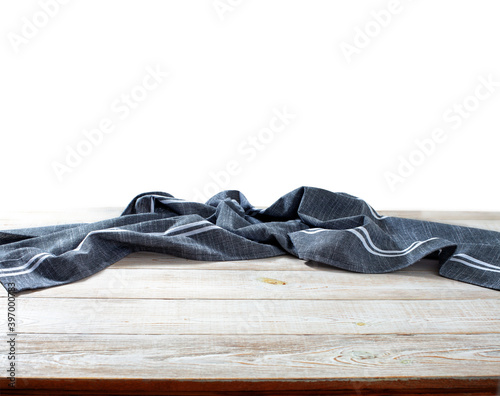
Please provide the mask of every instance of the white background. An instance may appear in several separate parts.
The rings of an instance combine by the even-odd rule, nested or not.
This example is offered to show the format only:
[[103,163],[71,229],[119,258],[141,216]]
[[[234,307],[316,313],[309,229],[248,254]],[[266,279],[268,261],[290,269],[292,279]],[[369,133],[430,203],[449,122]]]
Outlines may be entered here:
[[[220,174],[230,162],[238,165],[239,174],[219,178],[218,189],[240,189],[254,205],[267,206],[282,195],[304,184],[360,196],[378,209],[500,210],[499,178],[500,86],[488,98],[475,103],[473,97],[481,78],[500,82],[500,3],[496,1],[447,1],[401,0],[385,26],[374,17],[389,12],[389,1],[314,1],[268,0],[174,1],[74,0],[53,9],[45,21],[42,1],[3,1],[0,6],[0,23],[4,38],[0,44],[0,128],[1,210],[107,206],[124,207],[137,193],[158,190],[191,200],[213,182],[209,172]],[[96,128],[105,117],[114,121],[115,129],[59,179],[53,164],[65,164],[68,149],[86,140],[82,130]],[[408,159],[418,147],[414,140],[428,139],[436,128],[443,128],[447,137],[391,190],[386,178],[387,172],[397,173],[402,159]],[[170,72],[123,121],[111,105],[141,84],[150,67]],[[285,107],[296,117],[251,159],[237,149],[271,123],[274,110]],[[474,109],[456,125],[443,119],[446,111],[468,99]],[[371,28],[370,35],[349,58],[341,48],[360,44],[359,32]],[[25,23],[40,24],[31,38]]]

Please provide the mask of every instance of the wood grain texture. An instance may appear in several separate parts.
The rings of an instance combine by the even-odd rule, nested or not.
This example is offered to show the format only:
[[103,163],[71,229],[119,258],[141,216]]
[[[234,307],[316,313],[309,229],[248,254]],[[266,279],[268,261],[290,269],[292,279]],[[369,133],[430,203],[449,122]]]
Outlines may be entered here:
[[[16,390],[9,389],[5,378],[0,380],[0,393],[22,395],[154,395],[164,394],[187,395],[408,395],[500,395],[500,292],[440,277],[438,262],[425,260],[401,270],[386,274],[358,274],[285,255],[268,259],[219,262],[205,262],[181,259],[173,256],[142,252],[133,254],[89,278],[67,285],[21,294],[16,299],[18,380]],[[118,208],[68,212],[16,213],[0,217],[0,229],[101,220],[119,215]],[[500,214],[469,212],[381,212],[387,214],[445,222],[500,231]],[[0,289],[0,305],[5,307],[4,315],[0,315],[0,328],[7,332],[6,317],[7,300],[5,290]],[[0,369],[7,368],[7,342],[0,356]]]
[[[286,271],[220,270],[216,271],[188,270],[162,268],[160,269],[107,269],[75,283],[24,293],[19,297],[23,299],[53,297],[101,298],[182,299],[194,298],[199,299],[319,299],[327,300],[348,299],[368,300],[411,299],[467,299],[484,298],[499,299],[500,295],[497,291],[449,279],[441,276],[435,271],[399,271],[383,274],[363,274],[334,269],[326,269],[307,271]],[[0,296],[6,298],[6,291],[2,288]]]
[[34,299],[22,299],[17,301],[18,329],[23,334],[61,333],[110,334],[360,334],[441,334],[486,333],[497,334],[496,341],[500,344],[500,302],[496,300],[415,300],[410,302],[393,300],[389,301],[340,300],[336,301],[320,300],[168,300],[38,298]]
[[19,375],[26,379],[35,378],[124,378],[222,380],[249,379],[327,379],[380,378],[383,372],[385,377],[408,379],[419,377],[440,378],[455,378],[463,376],[482,378],[492,378],[500,376],[500,350],[497,338],[490,334],[434,335],[373,335],[362,337],[354,335],[225,335],[115,335],[111,337],[101,334],[26,334],[19,338]]
[[[108,268],[111,269],[131,269],[135,268],[146,269],[191,269],[214,270],[236,270],[269,271],[301,271],[324,270],[343,271],[329,265],[311,261],[302,260],[289,254],[262,259],[229,261],[205,261],[191,260],[177,257],[170,255],[151,252],[138,252],[131,254]],[[439,264],[436,260],[422,259],[416,263],[398,271],[432,271],[437,272],[439,268]]]

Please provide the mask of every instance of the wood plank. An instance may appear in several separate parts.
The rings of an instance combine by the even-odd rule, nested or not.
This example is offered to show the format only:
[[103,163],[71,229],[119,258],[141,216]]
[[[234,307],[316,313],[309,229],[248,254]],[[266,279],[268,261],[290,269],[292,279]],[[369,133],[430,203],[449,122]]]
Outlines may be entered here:
[[500,220],[466,220],[462,219],[458,220],[450,220],[452,219],[444,221],[447,224],[459,225],[476,228],[499,232],[500,230]]
[[[411,299],[470,299],[481,298],[500,299],[500,292],[493,290],[445,278],[436,273],[421,271],[409,272],[402,271],[380,274],[364,274],[330,268],[310,271],[275,271],[221,270],[217,271],[148,269],[126,269],[104,270],[80,281],[65,285],[22,293],[19,298],[73,297],[78,298],[96,298],[109,299],[113,298],[152,299],[160,298],[177,299],[294,299],[322,299],[327,300],[350,299],[366,300]],[[2,287],[0,294],[4,299],[8,293]]]
[[80,208],[55,210],[37,211],[26,210],[24,211],[0,211],[0,229],[5,229],[25,228],[61,224],[94,222],[117,217],[122,213],[124,208],[110,207],[98,207],[94,208]]
[[378,210],[378,213],[383,215],[423,220],[436,221],[459,220],[500,220],[500,212],[496,211],[456,211],[434,210]]
[[[291,255],[284,255],[260,259],[247,260],[209,261],[194,260],[186,259],[170,255],[151,252],[135,252],[107,268],[110,269],[145,269],[149,268],[156,269],[173,269],[222,270],[244,270],[263,271],[267,270],[276,271],[286,270],[291,271],[310,271],[311,267],[308,262]],[[426,260],[431,262],[435,265],[435,260]]]
[[[16,309],[17,329],[22,335],[39,333],[130,334],[343,334],[417,334],[432,333],[439,334],[486,333],[497,334],[493,337],[500,346],[500,305],[498,301],[485,299],[467,300],[362,301],[344,300],[331,301],[317,300],[167,300],[39,298],[35,299],[18,299]],[[6,328],[6,318],[1,317],[0,328]]]
[[[228,270],[279,271],[283,270],[290,271],[309,271],[318,269],[327,270],[337,270],[333,266],[312,261],[306,261],[288,254],[280,256],[251,260],[207,261],[191,260],[177,257],[170,255],[151,252],[135,252],[107,268],[110,269],[130,269],[135,268],[144,269],[148,268],[161,269],[191,269],[214,270]],[[416,263],[398,271],[426,271],[437,272],[440,266],[437,260],[422,259]]]
[[[500,377],[500,345],[497,334],[432,335],[373,335],[366,337],[347,335],[247,335],[243,336],[225,335],[133,335],[51,334],[35,335],[23,334],[19,336],[18,378],[89,378],[117,378],[222,380],[249,379],[349,379],[386,378],[394,379],[462,377],[475,378]],[[2,368],[6,357],[2,356]]]

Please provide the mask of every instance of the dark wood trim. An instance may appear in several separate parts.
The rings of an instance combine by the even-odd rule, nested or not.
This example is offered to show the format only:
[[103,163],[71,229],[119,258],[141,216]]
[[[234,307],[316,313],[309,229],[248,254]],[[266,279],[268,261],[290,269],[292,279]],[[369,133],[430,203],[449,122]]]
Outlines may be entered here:
[[380,379],[358,380],[329,380],[325,379],[309,380],[220,380],[213,381],[201,380],[164,380],[128,379],[17,379],[16,388],[9,388],[7,379],[2,379],[0,385],[1,395],[42,395],[49,394],[54,396],[67,394],[76,395],[183,395],[315,395],[402,395],[408,396],[419,395],[489,395],[493,396],[498,394],[500,383],[500,377],[487,378],[471,378],[467,379],[459,378],[404,379],[394,380]]

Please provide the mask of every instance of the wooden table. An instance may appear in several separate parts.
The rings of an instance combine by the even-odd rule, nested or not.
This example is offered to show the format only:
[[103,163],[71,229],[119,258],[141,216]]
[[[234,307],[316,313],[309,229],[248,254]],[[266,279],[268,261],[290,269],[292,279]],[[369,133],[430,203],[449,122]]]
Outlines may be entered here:
[[[500,292],[440,277],[437,263],[426,260],[390,274],[358,274],[286,256],[269,259],[221,262],[200,262],[151,253],[132,254],[98,274],[76,283],[23,294],[16,298],[17,333],[16,346],[16,389],[9,388],[7,378],[1,381],[1,394],[136,394],[221,395],[284,394],[386,395],[457,394],[497,395],[500,376]],[[0,218],[2,229],[26,226],[98,220],[119,215],[119,208],[65,213],[11,213]],[[384,212],[390,214],[481,227],[500,231],[500,214],[490,213]],[[6,291],[0,288],[2,346],[0,365],[4,377],[8,367],[7,304]]]

